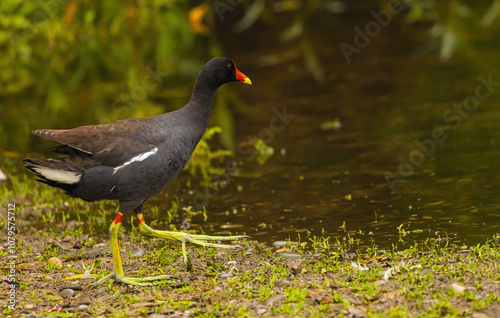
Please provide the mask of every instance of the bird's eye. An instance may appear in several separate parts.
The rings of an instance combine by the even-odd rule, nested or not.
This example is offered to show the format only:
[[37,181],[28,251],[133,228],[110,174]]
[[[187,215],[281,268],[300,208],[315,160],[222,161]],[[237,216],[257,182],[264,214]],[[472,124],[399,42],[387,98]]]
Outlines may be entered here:
[[228,64],[227,68],[228,66],[228,69],[232,69],[232,64]]

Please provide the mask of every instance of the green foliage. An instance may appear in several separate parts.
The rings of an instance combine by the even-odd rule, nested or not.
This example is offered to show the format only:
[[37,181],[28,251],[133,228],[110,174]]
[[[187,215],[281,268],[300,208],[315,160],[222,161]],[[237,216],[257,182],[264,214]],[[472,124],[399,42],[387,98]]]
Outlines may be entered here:
[[[65,108],[70,101],[79,97],[73,95],[83,83],[90,84],[89,91],[96,91],[98,95],[105,95],[111,87],[107,87],[100,81],[115,80],[118,88],[125,84],[131,89],[141,84],[144,69],[149,65],[155,65],[175,57],[182,53],[188,53],[194,43],[194,37],[185,18],[188,8],[184,1],[153,1],[143,2],[97,1],[78,2],[72,1],[62,4],[56,1],[40,2],[28,2],[17,0],[2,1],[0,13],[0,42],[6,54],[2,60],[2,68],[7,70],[0,75],[1,85],[0,96],[30,91],[38,95],[46,95],[47,107],[54,111]],[[100,98],[104,96],[80,96],[80,98]]]
[[263,165],[267,160],[270,157],[274,154],[274,148],[271,148],[273,147],[267,145],[262,139],[258,139],[255,144],[254,147],[256,151],[256,158],[259,163],[259,164]]
[[[440,43],[439,53],[442,60],[446,61],[453,57],[455,53],[460,52],[465,53],[470,56],[475,56],[474,50],[478,48],[484,48],[484,42],[493,40],[499,36],[499,32],[500,1],[496,0],[482,0],[469,3],[469,2],[450,0],[443,1],[429,0],[414,0],[408,3],[409,12],[403,15],[405,23],[417,26],[426,27],[431,38],[435,38],[439,39]],[[381,2],[381,8],[386,8],[391,1],[385,0]]]
[[[191,9],[189,2],[177,0],[167,1],[124,2],[115,0],[97,1],[33,1],[8,0],[0,2],[0,69],[0,117],[4,118],[0,126],[0,146],[26,153],[30,141],[29,131],[35,128],[69,128],[84,124],[104,123],[124,118],[149,116],[176,109],[184,105],[191,94],[192,82],[208,58],[208,48],[200,49],[206,42],[204,38],[193,33],[188,17]],[[9,131],[9,139],[4,135]]]
[[203,137],[200,141],[184,170],[188,170],[193,177],[200,171],[202,178],[201,184],[203,185],[210,181],[210,175],[222,175],[226,171],[222,168],[216,167],[212,165],[213,160],[221,162],[228,156],[232,156],[232,151],[220,149],[213,151],[210,147],[209,142],[215,134],[219,134],[222,131],[220,127],[215,126],[215,127],[208,128]]

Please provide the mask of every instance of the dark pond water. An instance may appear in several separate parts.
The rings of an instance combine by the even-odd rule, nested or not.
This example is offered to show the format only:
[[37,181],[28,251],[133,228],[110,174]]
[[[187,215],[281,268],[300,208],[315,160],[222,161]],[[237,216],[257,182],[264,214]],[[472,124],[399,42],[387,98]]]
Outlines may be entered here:
[[[208,234],[223,230],[243,231],[260,241],[269,242],[286,239],[303,240],[311,236],[349,236],[360,241],[360,246],[377,244],[381,247],[410,244],[430,238],[445,238],[457,244],[472,245],[485,240],[500,232],[500,218],[498,198],[500,167],[500,96],[499,47],[491,43],[478,48],[459,51],[447,62],[440,60],[437,45],[420,31],[413,30],[400,21],[394,21],[380,32],[359,54],[353,54],[351,63],[347,62],[339,47],[340,42],[353,44],[354,26],[364,27],[372,19],[367,11],[339,13],[330,23],[312,22],[307,25],[310,42],[324,74],[324,84],[318,84],[307,70],[297,42],[284,44],[276,39],[283,28],[258,24],[245,32],[236,35],[223,27],[219,33],[228,56],[235,58],[239,68],[252,79],[253,86],[231,85],[251,108],[248,114],[236,114],[237,160],[240,164],[239,175],[225,178],[226,186],[218,191],[211,190],[202,198],[207,200],[208,219],[205,223],[200,215],[191,221],[193,227],[203,227]],[[257,136],[265,138],[276,153],[262,165],[252,158],[247,142]],[[183,206],[194,202],[188,191],[170,189],[171,194],[180,196]],[[170,201],[163,198],[150,200],[164,209],[169,208]],[[340,129],[326,129],[325,125],[339,119]],[[399,244],[398,228],[408,233]],[[196,188],[195,192],[205,193],[206,188]],[[485,87],[488,78],[495,84]]]
[[[280,43],[255,40],[265,38],[268,29],[261,27],[241,35],[222,34],[232,43],[226,50],[233,56],[238,56],[240,66],[252,79],[254,86],[236,88],[251,107],[250,115],[237,117],[238,140],[242,143],[238,157],[243,163],[241,176],[231,178],[228,186],[210,200],[210,222],[242,225],[255,239],[268,241],[317,235],[345,236],[343,222],[350,236],[361,240],[361,245],[370,245],[373,240],[380,246],[390,246],[398,242],[398,225],[407,231],[403,245],[431,238],[446,238],[457,244],[472,245],[485,240],[500,232],[500,218],[498,198],[500,165],[500,77],[497,46],[493,44],[459,53],[447,62],[441,61],[436,47],[429,48],[429,39],[418,38],[420,33],[406,27],[400,21],[388,26],[348,63],[339,48],[341,42],[353,43],[354,27],[363,27],[370,20],[367,14],[349,12],[339,16],[334,25],[312,24],[307,27],[326,79],[324,85],[318,85],[307,70],[301,57],[286,62],[263,66],[268,56],[287,51]],[[274,148],[275,154],[262,166],[252,159],[243,142],[260,134]],[[283,113],[285,106],[290,119],[283,127],[273,127],[276,111]],[[337,117],[342,125],[339,130],[321,129],[325,122],[333,122]],[[217,212],[238,209],[237,214]],[[248,206],[245,211],[238,207]]]

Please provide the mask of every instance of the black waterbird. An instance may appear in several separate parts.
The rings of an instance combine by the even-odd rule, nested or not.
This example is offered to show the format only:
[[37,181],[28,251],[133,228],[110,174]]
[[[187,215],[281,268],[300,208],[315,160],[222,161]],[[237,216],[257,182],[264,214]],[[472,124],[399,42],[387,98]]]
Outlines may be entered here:
[[143,203],[160,192],[182,171],[207,127],[216,92],[221,85],[234,81],[251,84],[250,79],[236,68],[231,59],[218,57],[210,60],[201,71],[196,80],[190,101],[183,107],[175,111],[147,118],[119,120],[108,124],[84,126],[66,130],[56,130],[42,129],[34,130],[32,134],[61,143],[53,151],[67,156],[58,158],[46,159],[29,158],[24,160],[25,167],[39,177],[39,181],[64,190],[67,195],[89,201],[93,201],[106,199],[119,201],[119,212],[109,229],[114,268],[113,272],[96,283],[101,284],[112,278],[116,281],[128,284],[144,286],[152,285],[149,281],[168,279],[169,275],[141,278],[126,277],[123,271],[118,244],[118,232],[125,213],[134,211],[138,220],[140,233],[148,237],[171,239],[181,241],[184,261],[187,262],[186,243],[188,242],[208,247],[233,248],[238,246],[212,243],[207,241],[228,240],[239,240],[247,236],[220,236],[192,235],[180,232],[154,230],[145,223],[143,215]]

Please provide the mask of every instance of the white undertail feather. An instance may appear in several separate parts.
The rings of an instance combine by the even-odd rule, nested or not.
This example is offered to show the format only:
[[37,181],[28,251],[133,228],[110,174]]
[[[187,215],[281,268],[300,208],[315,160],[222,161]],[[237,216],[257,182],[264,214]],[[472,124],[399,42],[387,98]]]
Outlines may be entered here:
[[52,181],[68,184],[75,184],[79,182],[83,174],[76,172],[64,170],[53,169],[46,167],[36,166],[32,166],[32,169],[45,178]]

